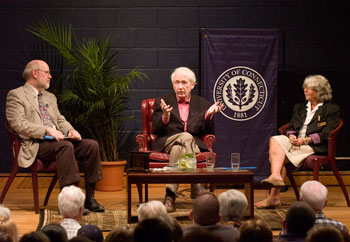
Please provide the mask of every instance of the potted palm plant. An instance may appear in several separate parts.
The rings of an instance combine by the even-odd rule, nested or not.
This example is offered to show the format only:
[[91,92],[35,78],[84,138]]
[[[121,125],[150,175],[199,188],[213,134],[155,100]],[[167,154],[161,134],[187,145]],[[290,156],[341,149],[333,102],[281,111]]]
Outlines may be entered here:
[[71,25],[57,24],[50,20],[45,20],[33,25],[28,31],[52,45],[65,60],[70,69],[67,79],[72,82],[72,89],[63,90],[62,94],[59,97],[60,102],[64,105],[66,111],[65,114],[70,121],[86,131],[90,137],[98,141],[100,148],[102,164],[111,167],[115,164],[121,166],[122,173],[118,175],[113,171],[103,171],[104,179],[96,185],[96,189],[101,190],[122,190],[121,184],[114,188],[105,183],[109,172],[113,177],[123,181],[124,167],[127,161],[118,161],[117,138],[117,127],[124,121],[133,117],[122,117],[122,113],[126,108],[126,102],[129,89],[129,84],[133,81],[142,79],[146,75],[136,69],[134,69],[124,75],[120,75],[115,65],[116,52],[111,49],[112,40],[108,37],[104,39],[97,40],[93,39],[84,39],[79,42]]

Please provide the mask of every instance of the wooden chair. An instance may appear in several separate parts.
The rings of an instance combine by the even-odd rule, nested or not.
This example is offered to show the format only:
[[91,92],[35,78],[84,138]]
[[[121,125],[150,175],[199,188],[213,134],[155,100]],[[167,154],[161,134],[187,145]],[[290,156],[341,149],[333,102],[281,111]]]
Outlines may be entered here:
[[[55,174],[51,182],[46,195],[44,202],[44,206],[46,206],[50,197],[52,191],[57,181],[56,166],[56,162],[52,162],[49,164],[43,163],[40,159],[35,159],[34,163],[29,167],[32,175],[32,185],[33,189],[34,205],[35,213],[39,213],[39,206],[38,183],[38,172],[54,172]],[[0,205],[4,200],[6,195],[14,179],[20,168],[17,160],[21,144],[21,141],[19,136],[9,125],[7,121],[5,123],[5,127],[8,133],[12,149],[12,168],[11,172],[3,189],[0,198]]]
[[[142,128],[143,126],[142,134],[136,135],[136,141],[139,146],[138,152],[150,152],[149,157],[149,168],[163,168],[169,164],[169,154],[165,153],[152,151],[151,148],[152,142],[156,139],[156,135],[152,133],[152,115],[154,111],[154,107],[155,99],[146,99],[142,101],[141,109],[142,115]],[[196,153],[197,168],[206,168],[206,156],[207,152],[202,152],[197,154]],[[202,137],[203,142],[205,143],[210,151],[212,151],[212,146],[216,139],[214,134],[209,134]],[[142,202],[142,187],[138,187],[140,202]],[[145,184],[145,190],[146,202],[147,200],[147,195],[148,191],[147,184]],[[216,153],[215,155],[215,165],[216,163]]]
[[[326,156],[316,155],[312,155],[306,158],[301,167],[296,170],[313,170],[313,179],[319,181],[319,171],[321,166],[326,165],[330,166],[342,190],[346,200],[348,208],[350,206],[350,202],[348,193],[345,186],[342,178],[338,170],[335,158],[336,152],[336,138],[340,130],[343,125],[342,119],[339,119],[339,123],[338,127],[329,133],[328,138],[328,155]],[[290,162],[286,166],[287,176],[290,181],[296,196],[297,200],[299,200],[299,193],[294,179],[291,171],[296,169]],[[279,128],[279,132],[281,135],[285,134],[286,129],[289,125],[288,123]]]

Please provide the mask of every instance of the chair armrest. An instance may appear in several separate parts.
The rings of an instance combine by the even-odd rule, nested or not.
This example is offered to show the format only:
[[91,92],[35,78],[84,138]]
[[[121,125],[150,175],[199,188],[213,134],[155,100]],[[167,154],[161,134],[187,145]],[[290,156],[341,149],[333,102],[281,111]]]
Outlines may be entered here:
[[286,130],[289,124],[290,123],[288,123],[284,125],[279,128],[278,131],[280,135],[285,135],[286,134]]
[[138,143],[139,147],[138,151],[141,152],[147,151],[149,150],[148,141],[148,135],[146,134],[140,134],[138,135],[137,135],[135,139],[136,143]]
[[213,143],[217,140],[216,139],[215,135],[211,134],[209,134],[204,136],[203,135],[202,139],[204,143],[205,145],[206,143],[206,145],[210,151],[212,151],[212,147]]

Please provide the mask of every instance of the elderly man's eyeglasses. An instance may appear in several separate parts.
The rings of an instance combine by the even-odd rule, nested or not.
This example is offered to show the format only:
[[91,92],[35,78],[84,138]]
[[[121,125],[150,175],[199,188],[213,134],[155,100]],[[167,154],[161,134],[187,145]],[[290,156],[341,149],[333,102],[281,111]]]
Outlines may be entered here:
[[47,75],[51,75],[50,71],[46,71],[38,69],[36,70],[39,71],[43,72]]

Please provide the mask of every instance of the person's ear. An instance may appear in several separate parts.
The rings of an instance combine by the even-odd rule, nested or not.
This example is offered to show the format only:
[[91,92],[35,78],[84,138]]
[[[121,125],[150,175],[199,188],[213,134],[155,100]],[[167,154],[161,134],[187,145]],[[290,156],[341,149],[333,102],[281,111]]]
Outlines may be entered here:
[[192,222],[194,217],[193,215],[193,211],[192,208],[189,214],[189,217]]
[[217,217],[217,219],[216,223],[218,223],[221,219],[222,217],[220,213],[219,213]]
[[326,207],[328,200],[327,198],[324,204],[323,208]]
[[37,78],[38,76],[38,70],[34,69],[33,69],[31,73],[34,78]]
[[196,83],[195,82],[191,82],[191,90],[194,88]]
[[83,216],[84,210],[84,206],[81,206],[79,209],[79,213],[82,217]]

